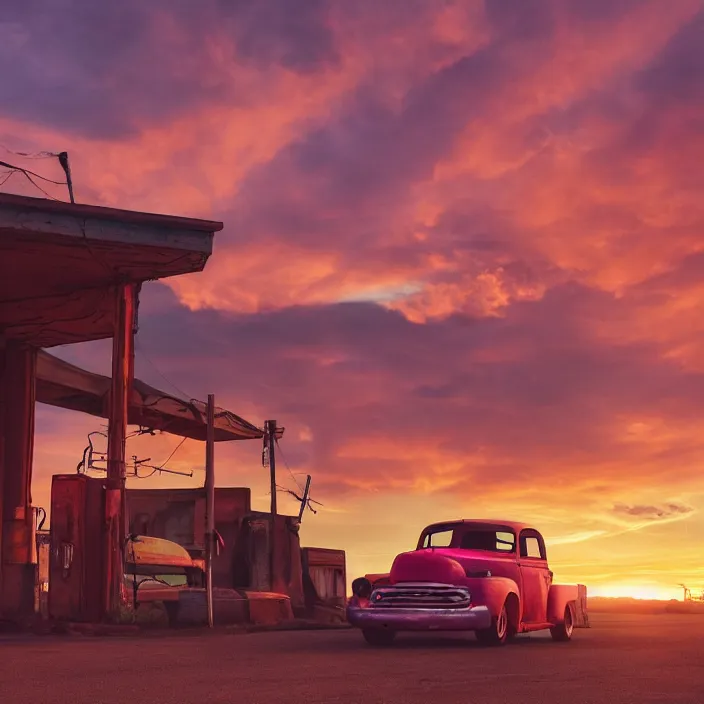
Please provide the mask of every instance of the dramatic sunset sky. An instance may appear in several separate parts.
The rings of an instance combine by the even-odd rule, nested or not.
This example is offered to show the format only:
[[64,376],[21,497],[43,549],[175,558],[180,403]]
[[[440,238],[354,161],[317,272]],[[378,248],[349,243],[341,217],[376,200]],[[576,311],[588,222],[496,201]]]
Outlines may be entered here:
[[[346,549],[350,576],[387,569],[396,552],[412,547],[426,522],[461,517],[506,517],[534,522],[545,532],[557,579],[586,582],[593,594],[680,597],[679,583],[704,584],[704,5],[697,0],[129,0],[121,2],[8,0],[0,16],[0,57],[7,68],[0,83],[0,144],[15,151],[69,150],[78,202],[224,220],[205,273],[144,287],[136,359],[137,376],[165,390],[202,398],[215,391],[218,403],[259,424],[272,417],[287,428],[280,447],[296,480],[313,474],[313,497],[325,505],[303,519],[303,543]],[[74,470],[95,419],[40,406],[35,459],[34,503],[47,505],[50,474]],[[252,442],[217,449],[218,484],[252,486],[255,508],[268,506],[267,471],[261,467],[260,443]],[[187,441],[168,466],[197,469],[194,480],[155,478],[138,486],[184,486],[202,482],[203,446]],[[108,371],[109,343],[61,349],[60,355],[98,371]],[[127,452],[164,461],[179,439],[167,436],[130,442]],[[28,161],[6,151],[0,157],[59,179],[62,173],[54,159]],[[1,189],[39,196],[14,176]],[[280,484],[295,490],[294,480],[280,460]],[[296,512],[296,502],[281,494],[281,510]],[[50,194],[66,199],[63,188],[51,185]]]

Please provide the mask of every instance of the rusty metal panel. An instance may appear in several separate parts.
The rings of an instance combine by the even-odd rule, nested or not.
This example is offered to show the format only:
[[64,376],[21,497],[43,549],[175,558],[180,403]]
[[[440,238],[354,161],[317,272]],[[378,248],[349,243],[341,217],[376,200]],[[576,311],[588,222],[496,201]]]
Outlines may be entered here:
[[270,586],[269,537],[269,520],[268,519],[250,519],[249,562],[251,567],[250,578],[250,589],[257,591],[268,591]]
[[320,603],[332,605],[343,605],[346,599],[346,574],[345,555],[344,551],[320,548],[302,548],[302,558],[304,577],[308,586],[308,606],[312,607],[315,603]]
[[309,567],[316,566],[322,566],[337,567],[344,570],[346,565],[346,558],[345,551],[326,548],[321,548],[307,547],[302,549],[306,558],[306,562]]
[[35,597],[35,612],[39,614],[43,620],[49,618],[49,606],[48,602],[49,586],[50,554],[50,535],[49,531],[42,531],[37,533],[36,538],[37,565]]
[[341,571],[334,567],[328,567],[318,566],[309,569],[309,575],[317,594],[323,602],[327,602],[344,599],[345,589]]
[[216,522],[228,522],[234,520],[239,520],[245,515],[251,512],[251,491],[249,488],[237,487],[222,487],[215,489],[215,518]]

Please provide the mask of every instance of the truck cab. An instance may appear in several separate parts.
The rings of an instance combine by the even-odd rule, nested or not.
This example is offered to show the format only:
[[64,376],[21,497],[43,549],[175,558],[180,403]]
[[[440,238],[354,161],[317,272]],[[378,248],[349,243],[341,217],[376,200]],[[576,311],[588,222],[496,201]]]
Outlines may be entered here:
[[422,531],[415,550],[397,555],[389,573],[384,575],[368,575],[355,581],[347,612],[349,622],[362,630],[365,639],[372,644],[389,644],[399,631],[424,631],[461,630],[474,631],[483,644],[502,645],[517,633],[549,629],[555,641],[570,641],[577,618],[578,586],[555,584],[547,559],[545,542],[540,532],[532,526],[510,521],[466,519],[432,524]]

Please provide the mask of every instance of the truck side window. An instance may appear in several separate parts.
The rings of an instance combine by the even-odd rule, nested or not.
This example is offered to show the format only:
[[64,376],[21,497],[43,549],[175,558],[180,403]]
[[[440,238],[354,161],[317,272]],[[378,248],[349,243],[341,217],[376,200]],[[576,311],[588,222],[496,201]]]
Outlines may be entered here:
[[502,552],[512,552],[515,547],[515,538],[514,534],[505,532],[496,532],[496,550]]
[[540,542],[536,536],[525,536],[521,538],[521,557],[537,559],[544,559],[544,556],[542,552]]

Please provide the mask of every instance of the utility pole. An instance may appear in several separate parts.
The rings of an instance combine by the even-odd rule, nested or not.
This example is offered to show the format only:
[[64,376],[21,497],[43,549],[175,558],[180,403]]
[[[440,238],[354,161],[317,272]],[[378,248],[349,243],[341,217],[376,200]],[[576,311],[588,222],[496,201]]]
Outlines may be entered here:
[[215,490],[214,461],[214,429],[215,403],[213,394],[209,394],[207,402],[206,460],[205,484],[206,504],[205,512],[206,524],[206,553],[205,557],[206,563],[206,594],[208,625],[211,629],[214,625],[213,606],[212,562],[214,548],[215,526],[214,506]]
[[276,420],[267,420],[265,423],[265,435],[267,443],[268,457],[270,476],[270,491],[271,495],[270,506],[269,555],[270,579],[270,587],[271,591],[275,591],[276,580],[275,577],[275,568],[276,564],[275,553],[276,540],[275,536],[276,530],[277,498],[276,471],[275,456],[276,434],[277,425]]
[[307,475],[306,483],[301,502],[298,519],[299,523],[301,522],[308,500],[311,481],[311,475]]
[[71,172],[68,155],[65,151],[58,154],[58,158],[66,176],[67,181],[66,182],[68,189],[71,204],[75,204],[75,202]]

